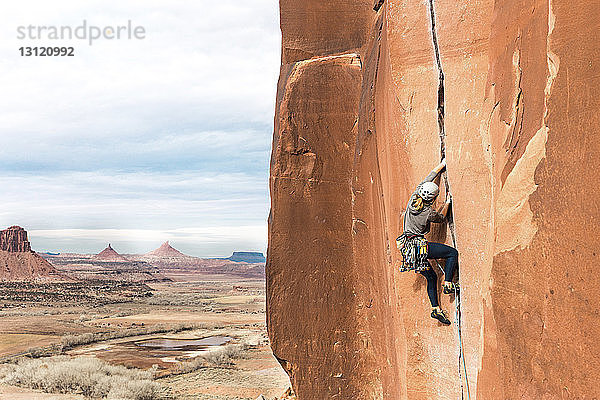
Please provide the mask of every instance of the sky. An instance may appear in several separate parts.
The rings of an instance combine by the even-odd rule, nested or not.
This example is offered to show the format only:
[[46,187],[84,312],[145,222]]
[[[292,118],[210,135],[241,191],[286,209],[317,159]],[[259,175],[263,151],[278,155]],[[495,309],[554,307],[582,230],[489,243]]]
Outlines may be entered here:
[[[15,224],[26,228],[35,251],[98,253],[110,242],[119,253],[145,253],[167,240],[183,253],[206,257],[228,256],[234,250],[267,251],[268,172],[275,97],[280,58],[280,42],[278,2],[274,0],[223,0],[219,1],[137,0],[68,0],[19,1],[0,4],[0,187],[0,230]],[[142,26],[144,39],[99,39],[94,41],[75,39],[51,39],[47,37],[18,39],[19,26],[81,26],[85,19],[87,27]],[[22,57],[19,47],[73,46],[74,57]]]

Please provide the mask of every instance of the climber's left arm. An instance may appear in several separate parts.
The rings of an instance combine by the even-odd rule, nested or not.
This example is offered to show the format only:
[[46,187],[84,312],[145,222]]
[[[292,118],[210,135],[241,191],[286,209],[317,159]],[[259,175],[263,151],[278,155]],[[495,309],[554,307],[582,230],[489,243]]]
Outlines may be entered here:
[[437,165],[428,175],[423,181],[422,183],[427,182],[433,182],[444,168],[446,167],[446,163],[445,159],[443,159],[440,164]]

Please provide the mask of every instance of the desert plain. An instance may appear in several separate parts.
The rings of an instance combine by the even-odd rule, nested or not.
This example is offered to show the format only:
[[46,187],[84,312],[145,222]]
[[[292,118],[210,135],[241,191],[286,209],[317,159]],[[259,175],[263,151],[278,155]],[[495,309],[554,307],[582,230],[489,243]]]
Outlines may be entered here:
[[0,398],[7,400],[108,398],[141,399],[190,399],[207,400],[280,398],[290,386],[289,379],[271,352],[265,324],[265,297],[264,264],[201,259],[177,254],[157,255],[124,255],[120,261],[110,252],[108,259],[92,255],[62,254],[41,254],[57,270],[51,278],[0,282]]

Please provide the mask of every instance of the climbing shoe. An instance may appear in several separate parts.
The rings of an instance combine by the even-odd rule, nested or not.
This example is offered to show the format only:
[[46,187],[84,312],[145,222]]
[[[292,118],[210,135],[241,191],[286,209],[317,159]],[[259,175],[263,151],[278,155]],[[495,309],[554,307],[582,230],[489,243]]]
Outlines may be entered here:
[[449,285],[445,284],[447,283],[443,284],[443,293],[446,294],[454,294],[455,292],[458,293],[460,292],[460,288],[459,284],[451,281]]
[[432,309],[431,316],[432,318],[436,319],[440,322],[445,325],[450,325],[451,323],[449,319],[447,317],[444,311],[440,309],[441,310],[436,309]]

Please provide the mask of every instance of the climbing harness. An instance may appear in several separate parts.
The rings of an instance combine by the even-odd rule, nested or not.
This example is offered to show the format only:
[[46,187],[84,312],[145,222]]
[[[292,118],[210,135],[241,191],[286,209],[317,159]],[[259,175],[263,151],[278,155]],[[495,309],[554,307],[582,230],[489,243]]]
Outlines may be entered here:
[[400,272],[414,270],[416,273],[430,268],[430,264],[427,260],[428,246],[426,239],[422,236],[418,235],[404,233],[396,239],[396,244],[402,255],[402,263],[400,267]]

